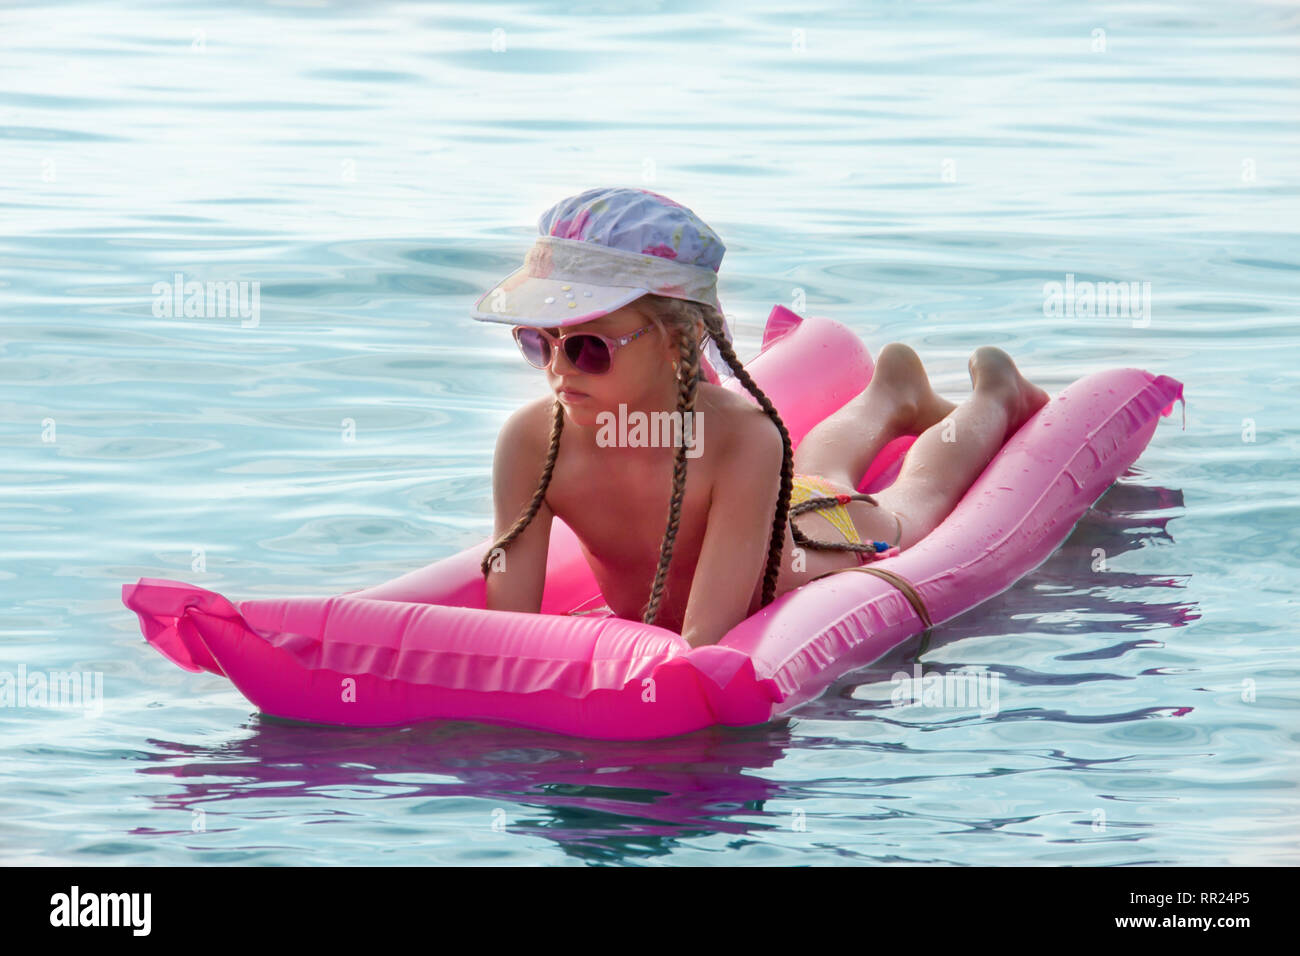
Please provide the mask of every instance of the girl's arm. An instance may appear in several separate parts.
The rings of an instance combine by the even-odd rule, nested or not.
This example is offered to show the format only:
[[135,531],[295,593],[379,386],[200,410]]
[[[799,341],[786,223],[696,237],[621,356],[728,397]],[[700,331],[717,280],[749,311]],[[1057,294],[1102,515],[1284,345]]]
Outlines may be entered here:
[[722,449],[720,469],[712,493],[706,529],[683,621],[682,635],[692,647],[715,643],[747,616],[756,588],[766,567],[779,486],[783,452],[782,438],[769,418],[760,412],[725,437],[730,447]]
[[[537,489],[548,449],[551,405],[549,401],[528,404],[516,411],[504,424],[497,439],[493,463],[494,540],[504,534],[524,512]],[[531,522],[494,560],[486,580],[486,609],[507,610],[539,613],[541,605],[553,513],[543,498]]]

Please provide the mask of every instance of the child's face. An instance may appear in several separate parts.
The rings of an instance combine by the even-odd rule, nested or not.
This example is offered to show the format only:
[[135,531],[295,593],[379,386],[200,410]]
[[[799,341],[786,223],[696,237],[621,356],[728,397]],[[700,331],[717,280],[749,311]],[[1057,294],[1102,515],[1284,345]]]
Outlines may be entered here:
[[589,375],[577,369],[562,349],[556,349],[550,365],[545,371],[549,386],[563,405],[570,420],[580,426],[596,427],[596,415],[603,410],[616,413],[621,402],[630,408],[657,408],[667,401],[675,408],[676,376],[671,366],[678,354],[676,348],[661,335],[646,313],[631,304],[601,317],[581,324],[545,329],[557,338],[585,332],[597,333],[614,339],[631,334],[650,324],[650,331],[614,350],[608,372]]

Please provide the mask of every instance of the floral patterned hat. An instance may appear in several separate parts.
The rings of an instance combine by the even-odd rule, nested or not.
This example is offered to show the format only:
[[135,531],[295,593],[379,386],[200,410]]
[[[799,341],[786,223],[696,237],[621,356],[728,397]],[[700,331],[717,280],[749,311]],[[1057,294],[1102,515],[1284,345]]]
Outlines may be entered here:
[[[477,320],[548,327],[573,325],[603,316],[648,293],[707,304],[722,311],[716,295],[717,275],[726,248],[715,232],[688,208],[649,190],[627,187],[596,187],[555,203],[538,221],[539,237],[528,252],[523,265],[480,296],[469,313]],[[708,349],[716,367],[726,367],[711,340]],[[728,340],[732,337],[724,318],[723,326]]]

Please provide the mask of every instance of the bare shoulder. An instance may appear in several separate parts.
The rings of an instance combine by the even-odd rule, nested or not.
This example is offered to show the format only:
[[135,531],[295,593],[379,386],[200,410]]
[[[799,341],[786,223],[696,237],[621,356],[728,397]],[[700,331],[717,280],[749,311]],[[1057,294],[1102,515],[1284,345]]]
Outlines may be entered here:
[[728,469],[770,469],[773,476],[779,473],[784,450],[780,432],[773,421],[762,408],[746,396],[710,383],[700,384],[695,408],[706,416],[705,429],[711,428],[720,453]]
[[493,471],[498,488],[510,499],[522,493],[521,488],[515,487],[518,482],[535,482],[549,450],[553,413],[553,400],[547,395],[518,407],[502,425],[496,441]]
[[553,399],[549,396],[543,396],[526,403],[511,413],[502,427],[498,437],[498,447],[511,446],[528,454],[540,451],[543,455],[548,448],[553,412]]

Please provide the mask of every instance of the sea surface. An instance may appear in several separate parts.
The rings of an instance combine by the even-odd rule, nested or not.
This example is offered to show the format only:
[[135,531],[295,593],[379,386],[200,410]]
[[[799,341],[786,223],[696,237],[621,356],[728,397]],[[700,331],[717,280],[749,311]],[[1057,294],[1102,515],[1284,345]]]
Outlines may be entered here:
[[[1297,653],[1300,409],[1300,10],[1293,2],[790,4],[760,3],[30,3],[0,9],[0,671],[16,675],[70,670],[99,675],[99,713],[13,702],[0,706],[0,864],[985,865],[1295,864],[1300,861],[1300,657]],[[754,355],[773,304],[849,324],[874,351],[895,340],[916,348],[940,391],[955,402],[970,393],[965,360],[978,345],[998,345],[1050,393],[1093,371],[1131,365],[1184,382],[1187,407],[1162,420],[1140,460],[1094,505],[1051,559],[1005,592],[856,672],[783,721],[640,743],[607,743],[457,721],[378,731],[302,727],[262,716],[222,677],[181,671],[146,644],[119,591],[141,576],[181,579],[238,599],[337,593],[376,584],[475,544],[491,532],[491,450],[505,416],[546,387],[501,327],[469,320],[472,301],[519,264],[545,207],[593,185],[634,185],[664,193],[699,213],[727,243],[719,291],[743,359]],[[891,675],[920,665],[926,673],[997,673],[998,708],[893,704]],[[167,311],[176,281],[236,283],[245,311],[196,317]],[[1119,283],[1136,292],[1124,313],[1051,307],[1051,284]]]

